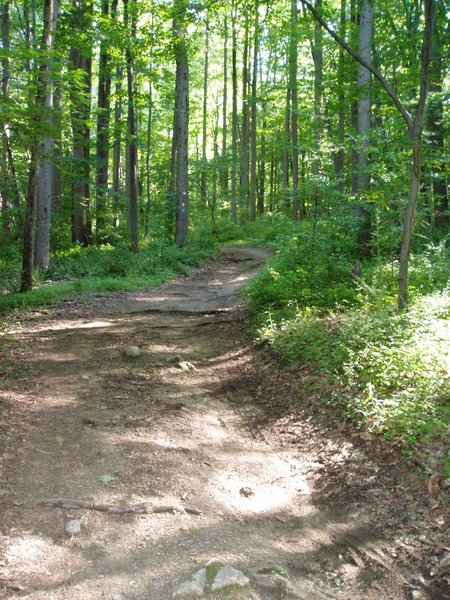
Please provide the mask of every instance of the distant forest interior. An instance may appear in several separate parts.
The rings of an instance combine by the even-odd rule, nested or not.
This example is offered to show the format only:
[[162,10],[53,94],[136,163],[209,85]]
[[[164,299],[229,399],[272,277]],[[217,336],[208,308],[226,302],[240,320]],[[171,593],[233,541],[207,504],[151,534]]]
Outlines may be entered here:
[[323,400],[341,406],[347,416],[407,445],[424,436],[441,435],[447,418],[449,313],[448,188],[449,160],[449,10],[445,0],[27,0],[1,1],[0,309],[6,324],[14,312],[86,294],[127,291],[151,287],[206,261],[225,243],[267,245],[274,251],[268,267],[248,286],[249,325],[255,339],[268,345],[289,364],[304,364],[339,388]]

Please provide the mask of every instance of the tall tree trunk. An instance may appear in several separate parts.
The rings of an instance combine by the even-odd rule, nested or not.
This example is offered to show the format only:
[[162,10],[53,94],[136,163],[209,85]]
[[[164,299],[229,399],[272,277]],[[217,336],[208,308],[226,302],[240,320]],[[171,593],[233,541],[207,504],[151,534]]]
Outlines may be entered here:
[[248,220],[249,173],[249,118],[248,95],[248,66],[249,34],[249,22],[248,15],[246,12],[245,19],[245,30],[243,60],[242,83],[242,115],[241,138],[240,171],[240,201],[241,213],[240,217],[242,225]]
[[[314,214],[316,215],[318,206],[320,199],[320,159],[322,128],[322,97],[323,75],[323,46],[322,39],[323,37],[321,25],[317,22],[315,26],[313,51],[314,73],[314,154],[313,165],[314,187]],[[322,0],[315,0],[315,8],[320,14],[322,6]]]
[[221,189],[225,196],[228,194],[228,176],[227,153],[227,98],[228,88],[227,90],[228,82],[228,24],[227,17],[225,14],[224,21],[224,43],[223,66],[223,95],[222,118],[222,146],[221,179]]
[[[345,73],[345,51],[341,46],[339,50],[338,69],[338,104],[339,108],[338,113],[338,147],[336,165],[336,176],[339,182],[344,180],[345,152],[344,146],[345,140],[345,95],[344,91]],[[340,11],[340,33],[341,37],[345,38],[346,14],[346,0],[341,0]]]
[[236,0],[232,0],[232,187],[231,210],[231,214],[233,223],[237,223],[237,123],[238,119],[237,112],[237,43],[236,20]]
[[168,194],[168,231],[171,237],[173,236],[175,231],[177,206],[176,185],[176,168],[177,146],[177,124],[176,103],[175,101],[174,110],[174,114],[172,132],[171,154],[169,183]]
[[[35,244],[34,267],[47,271],[50,255],[50,241],[51,209],[53,192],[52,185],[52,164],[54,160],[53,151],[53,138],[50,132],[52,126],[53,88],[53,84],[52,72],[54,69],[54,62],[52,59],[48,71],[49,75],[47,83],[47,87],[45,103],[44,121],[48,130],[45,135],[42,150],[41,166],[39,173],[36,215],[36,229]],[[52,32],[51,33],[53,39],[56,29],[59,10],[59,0],[53,0]]]
[[292,209],[292,218],[296,222],[299,218],[298,181],[298,103],[297,80],[298,44],[298,15],[297,0],[291,0],[291,27],[290,40],[289,63],[289,83],[291,91],[292,102],[291,119],[292,158],[292,196],[293,200]]
[[[1,122],[2,149],[3,149],[1,162],[0,166],[1,184],[0,190],[1,200],[2,227],[5,232],[9,232],[11,227],[10,208],[10,179],[9,168],[7,159],[8,137],[8,125],[6,119]],[[6,103],[9,97],[10,71],[9,64],[10,34],[9,0],[0,4],[2,17],[2,47],[4,54],[1,62],[2,66],[2,93]]]
[[185,40],[186,34],[186,11],[187,5],[186,0],[175,0],[176,15],[174,19],[175,55],[176,63],[175,114],[176,123],[177,159],[176,188],[177,198],[176,231],[175,238],[177,245],[181,246],[187,243],[189,223],[188,168],[188,138],[189,116],[189,76],[188,59]]
[[121,193],[121,179],[120,175],[121,167],[121,136],[122,106],[121,88],[122,90],[122,67],[118,66],[116,73],[115,95],[116,97],[114,111],[114,132],[113,155],[113,179],[112,183],[114,200],[113,205],[113,225],[116,229],[119,224],[119,204]]
[[[91,97],[92,60],[88,49],[72,46],[70,53],[70,70],[82,72],[82,76],[79,87],[71,86],[70,92],[71,106],[70,104],[73,138],[72,198],[73,207],[72,222],[72,242],[88,245],[91,240],[90,189],[90,130],[89,123],[90,117]],[[73,25],[76,31],[80,31],[90,26],[92,18],[92,5],[90,0],[74,0],[74,20]]]
[[202,126],[202,157],[201,180],[200,186],[201,190],[201,198],[203,205],[207,205],[208,201],[207,190],[207,170],[206,147],[207,125],[207,107],[208,85],[209,40],[209,23],[207,17],[206,21],[205,44],[204,76],[203,81],[203,103]]
[[144,237],[148,239],[149,231],[149,223],[151,203],[150,176],[150,162],[152,147],[151,143],[152,133],[152,110],[153,106],[152,91],[152,83],[150,80],[149,85],[149,90],[148,101],[149,105],[148,110],[147,137],[146,166],[146,192],[147,198],[145,213]]
[[251,93],[251,128],[250,139],[251,164],[250,187],[250,220],[253,221],[256,219],[256,204],[257,182],[257,86],[258,64],[259,42],[259,6],[257,1],[255,4],[254,29],[253,67]]
[[[97,115],[97,135],[96,158],[96,239],[99,244],[106,240],[106,233],[105,229],[107,222],[107,201],[109,158],[110,116],[111,109],[110,104],[111,78],[111,69],[110,64],[111,58],[109,52],[109,42],[104,34],[100,45],[99,68]],[[101,12],[103,20],[107,21],[109,14],[109,0],[102,0],[101,7]],[[118,0],[113,0],[111,7],[111,13],[115,16],[117,9]]]
[[32,285],[34,237],[35,229],[35,215],[40,163],[40,153],[42,140],[38,130],[39,123],[45,110],[45,105],[49,59],[52,43],[52,29],[53,0],[44,0],[44,17],[41,47],[41,57],[37,79],[36,93],[29,131],[31,137],[30,168],[29,172],[24,236],[23,255],[20,292],[25,292],[31,289]]
[[283,207],[286,212],[289,211],[291,194],[289,186],[289,174],[291,150],[291,93],[290,74],[289,78],[286,95],[285,119],[284,136],[284,147],[283,151],[282,174],[283,198]]
[[[364,66],[360,65],[358,71],[358,134],[359,142],[357,191],[358,195],[358,203],[356,209],[359,220],[358,231],[358,252],[360,257],[367,256],[370,252],[370,216],[365,204],[366,197],[369,187],[368,158],[368,151],[370,143],[371,119],[370,80],[370,73]],[[360,20],[359,35],[359,54],[370,66],[371,62],[371,48],[374,13],[374,7],[370,0],[363,0]]]
[[[447,189],[448,170],[446,175],[445,163],[446,159],[445,147],[444,116],[442,80],[443,80],[442,72],[443,68],[442,60],[432,60],[430,67],[430,95],[427,113],[427,128],[429,132],[429,148],[432,160],[432,186],[434,202],[435,229],[446,231],[449,224],[449,205]],[[436,28],[432,43],[432,55],[440,58],[443,48],[439,33]]]
[[136,25],[135,4],[133,0],[129,4],[129,0],[123,0],[124,8],[124,22],[127,33],[126,58],[127,82],[127,130],[126,155],[126,193],[129,205],[129,213],[131,244],[131,249],[133,253],[138,253],[138,165],[135,114],[135,86],[134,63],[132,52],[132,42],[135,38],[136,32]]
[[[351,191],[352,195],[356,195],[358,191],[358,157],[359,159],[357,144],[353,143],[351,147]],[[357,0],[351,0],[351,6],[350,10],[351,18],[351,46],[356,50],[358,46],[358,29],[357,29],[359,20],[358,9],[358,4]],[[358,130],[358,103],[355,91],[352,92],[351,115],[351,124],[352,134],[356,139]],[[357,80],[357,63],[352,63],[351,73],[352,75],[352,83],[356,90]]]
[[62,196],[63,192],[62,177],[62,159],[63,155],[62,146],[62,87],[60,81],[55,81],[54,84],[53,100],[52,121],[54,133],[53,143],[52,160],[51,162],[52,172],[51,176],[52,180],[51,187],[52,185],[51,211],[55,213],[60,212],[62,205]]

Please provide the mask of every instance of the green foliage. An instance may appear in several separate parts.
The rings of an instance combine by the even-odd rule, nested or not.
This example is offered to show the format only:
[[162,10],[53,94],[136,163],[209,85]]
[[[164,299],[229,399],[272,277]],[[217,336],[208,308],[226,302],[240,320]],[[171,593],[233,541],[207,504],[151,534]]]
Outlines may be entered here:
[[446,284],[448,269],[448,252],[443,242],[437,246],[428,245],[423,252],[413,257],[411,275],[413,301],[408,311],[400,313],[394,308],[395,288],[390,265],[379,261],[363,264],[363,279],[356,284],[352,279],[350,253],[342,255],[334,252],[334,245],[340,245],[338,237],[327,245],[318,228],[314,252],[300,225],[290,240],[282,242],[282,225],[277,224],[278,233],[271,242],[280,249],[268,268],[247,287],[257,340],[266,343],[289,364],[306,363],[321,374],[324,382],[334,382],[337,392],[331,401],[340,405],[344,415],[375,432],[382,433],[389,439],[405,446],[412,445],[420,438],[444,434],[449,415],[444,402],[450,398],[450,357],[448,343],[450,336],[449,288]]
[[75,294],[98,291],[109,292],[124,291],[154,286],[180,273],[188,273],[191,267],[205,260],[214,254],[216,247],[214,240],[205,236],[180,248],[168,242],[153,241],[143,244],[139,253],[134,254],[126,246],[90,246],[86,248],[76,246],[66,251],[57,252],[50,262],[49,269],[46,273],[35,273],[33,290],[24,294],[16,293],[20,275],[19,263],[16,263],[14,272],[11,265],[6,266],[0,263],[0,281],[6,283],[6,274],[15,274],[4,294],[0,298],[0,311],[6,311],[18,307],[33,306],[55,302]]

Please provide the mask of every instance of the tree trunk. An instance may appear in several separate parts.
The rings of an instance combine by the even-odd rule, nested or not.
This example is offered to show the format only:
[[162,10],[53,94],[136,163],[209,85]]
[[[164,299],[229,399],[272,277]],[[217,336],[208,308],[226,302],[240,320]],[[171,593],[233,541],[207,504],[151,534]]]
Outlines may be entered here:
[[290,204],[289,174],[291,142],[291,89],[290,80],[289,78],[286,96],[285,118],[284,137],[284,144],[282,168],[283,201],[283,205],[286,212],[289,210]]
[[256,219],[256,203],[257,181],[257,86],[258,64],[259,42],[259,6],[256,1],[255,6],[254,40],[253,65],[251,96],[251,130],[250,139],[251,165],[250,188],[250,220],[253,221]]
[[231,214],[233,223],[237,223],[237,119],[238,121],[237,112],[237,43],[236,20],[236,5],[235,0],[232,0],[232,187],[231,210]]
[[[360,258],[370,255],[370,215],[365,205],[366,195],[369,189],[368,156],[370,142],[371,120],[370,73],[364,66],[359,65],[358,74],[358,138],[359,142],[357,191],[358,195],[358,202],[356,210],[359,219],[358,232],[358,253]],[[371,48],[374,13],[374,9],[371,0],[363,0],[359,30],[359,48],[358,53],[370,66],[371,62]]]
[[62,207],[62,196],[63,192],[62,179],[62,159],[63,155],[62,148],[62,89],[60,81],[54,81],[52,121],[55,136],[53,140],[53,148],[51,166],[52,164],[52,188],[51,211],[55,213],[59,212]]
[[228,64],[228,23],[226,15],[224,18],[224,45],[223,68],[223,91],[222,124],[222,148],[221,189],[225,196],[228,194],[228,176],[227,153],[227,108]]
[[[356,140],[358,129],[358,103],[354,93],[351,105],[351,123],[352,135],[355,137],[354,142],[351,147],[351,191],[352,195],[356,195],[358,191],[358,158],[359,158]],[[350,10],[351,16],[351,46],[356,50],[358,43],[357,25],[359,20],[358,11],[357,0],[351,0],[351,6]],[[357,62],[351,66],[354,67],[351,69],[352,77],[352,83],[355,87],[357,84]]]
[[174,26],[176,70],[175,107],[176,123],[177,159],[176,188],[177,198],[176,231],[175,238],[177,245],[181,246],[187,243],[189,220],[188,173],[188,138],[189,116],[189,75],[187,51],[185,42],[186,32],[186,5],[185,0],[175,0],[176,15],[174,19]]
[[[73,46],[70,52],[70,70],[82,72],[82,78],[79,87],[71,86],[70,91],[70,107],[73,137],[72,197],[73,208],[72,221],[72,242],[88,245],[91,240],[90,191],[90,129],[89,125],[91,101],[92,60],[88,49],[83,49]],[[85,0],[74,0],[74,27],[77,32],[91,26],[92,14],[92,5]]]
[[[432,187],[434,202],[435,229],[446,231],[449,225],[449,206],[447,188],[447,179],[445,167],[445,147],[444,116],[442,78],[442,60],[432,60],[430,67],[430,95],[427,113],[427,127],[429,134],[429,149],[431,153],[432,165]],[[436,29],[432,42],[432,55],[440,58],[443,49],[439,34]]]
[[207,105],[208,83],[208,73],[209,51],[209,28],[208,17],[206,21],[205,44],[204,78],[203,81],[203,103],[202,126],[202,157],[201,180],[200,186],[201,192],[201,198],[203,205],[207,206],[208,201],[207,196],[207,170],[206,147],[207,125]]
[[[336,176],[338,180],[342,182],[344,179],[345,153],[344,147],[345,139],[345,95],[344,91],[345,73],[345,51],[341,46],[339,50],[338,69],[338,104],[339,108],[338,115],[338,147],[336,165]],[[341,37],[345,37],[346,16],[346,0],[341,0],[340,13],[340,33]]]
[[41,57],[37,79],[35,102],[34,103],[29,134],[32,138],[30,146],[31,147],[26,212],[24,231],[23,255],[20,292],[26,292],[32,288],[33,261],[34,235],[35,231],[35,213],[40,164],[40,151],[42,142],[38,133],[38,124],[45,110],[45,105],[49,59],[52,43],[52,28],[53,0],[44,0],[44,17],[41,47]]
[[149,104],[148,111],[147,136],[146,166],[146,190],[147,198],[145,214],[144,236],[147,240],[149,233],[149,222],[151,203],[150,176],[150,159],[151,155],[152,117],[152,110],[153,106],[152,93],[152,83],[150,80],[149,85],[149,93],[148,100]]
[[[51,210],[53,193],[52,184],[52,163],[54,162],[53,149],[53,139],[50,133],[45,134],[42,149],[42,153],[41,164],[39,173],[36,214],[36,229],[35,244],[34,267],[44,270],[48,269],[50,253],[50,242]],[[44,119],[47,125],[47,130],[51,130],[52,125],[53,89],[52,71],[54,68],[54,64],[52,60],[48,70],[49,75],[47,83],[47,89],[46,93]],[[58,0],[53,0],[53,5],[52,28],[51,35],[53,40],[56,29],[59,10],[59,4]]]
[[[134,101],[135,87],[134,62],[132,51],[132,42],[135,38],[136,32],[136,25],[135,4],[132,0],[132,4],[127,0],[123,0],[124,8],[124,22],[127,33],[126,58],[127,80],[127,131],[126,154],[126,193],[129,204],[129,213],[131,244],[131,249],[133,253],[138,253],[138,165],[135,114],[135,99]],[[131,8],[131,19],[129,13]]]
[[[110,111],[111,71],[110,64],[111,58],[109,52],[109,42],[104,34],[100,45],[99,68],[98,93],[96,164],[96,239],[99,244],[106,240],[107,208],[108,174],[109,164]],[[102,0],[101,7],[102,19],[107,20],[109,13],[109,0]],[[117,0],[113,0],[111,11],[112,15],[115,15],[117,10]]]
[[241,138],[240,171],[240,188],[241,224],[245,224],[248,218],[249,177],[249,118],[248,95],[248,52],[249,24],[248,13],[245,14],[245,30],[243,59],[242,82],[242,115]]
[[[317,209],[320,199],[320,159],[322,128],[322,97],[323,75],[323,55],[322,28],[318,22],[315,26],[313,51],[314,73],[314,154],[313,165],[314,187],[314,214],[317,215]],[[322,0],[315,0],[315,8],[320,14],[322,6]]]
[[[0,163],[1,185],[0,192],[2,201],[1,208],[3,230],[8,233],[11,227],[10,210],[10,176],[7,158],[8,138],[8,125],[6,119],[1,124],[2,147],[3,149],[1,164]],[[8,102],[9,95],[10,73],[9,63],[10,39],[9,0],[0,4],[2,15],[2,48],[5,52],[1,62],[2,66],[2,92],[5,102]]]
[[291,92],[292,101],[291,120],[292,156],[292,217],[295,222],[299,219],[298,182],[298,127],[297,123],[298,119],[297,76],[298,48],[298,9],[296,0],[291,0],[291,30],[289,60],[289,81]]
[[116,79],[115,94],[116,98],[114,112],[114,132],[113,155],[113,179],[112,183],[114,200],[113,207],[113,225],[116,229],[119,224],[119,204],[121,193],[121,179],[120,175],[121,165],[121,131],[122,109],[122,99],[121,95],[122,81],[122,68],[118,66],[116,73]]
[[172,134],[171,153],[170,170],[168,194],[168,229],[170,236],[174,235],[176,220],[177,205],[176,188],[176,167],[177,145],[177,140],[176,136],[177,128],[177,123],[176,104],[175,102]]

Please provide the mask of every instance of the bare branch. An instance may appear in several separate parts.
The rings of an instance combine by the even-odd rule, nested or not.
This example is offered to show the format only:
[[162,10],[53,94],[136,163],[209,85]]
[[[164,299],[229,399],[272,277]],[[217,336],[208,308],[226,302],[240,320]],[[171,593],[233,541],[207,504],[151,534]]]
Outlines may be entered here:
[[330,34],[333,39],[376,78],[389,96],[405,120],[410,132],[413,132],[414,128],[414,122],[412,116],[402,103],[398,96],[390,85],[378,70],[367,62],[355,51],[336,33],[332,29],[322,18],[308,0],[301,0],[302,4],[307,7],[314,17],[326,31]]

